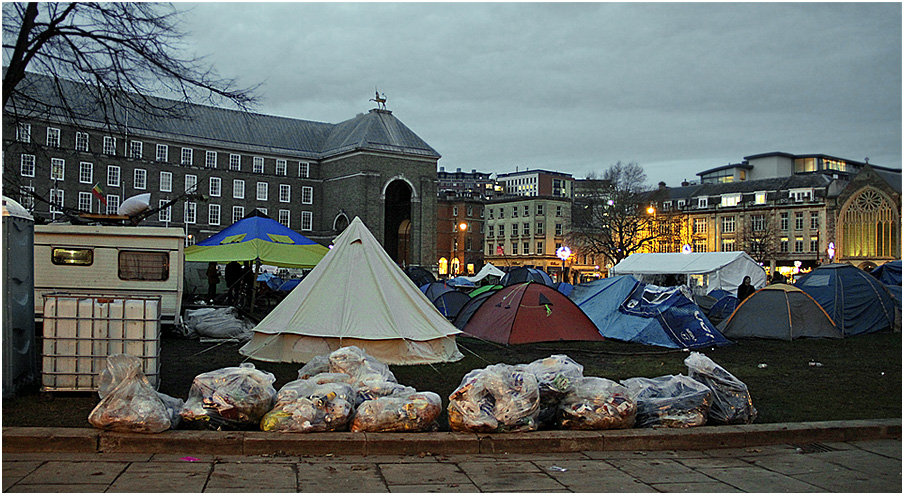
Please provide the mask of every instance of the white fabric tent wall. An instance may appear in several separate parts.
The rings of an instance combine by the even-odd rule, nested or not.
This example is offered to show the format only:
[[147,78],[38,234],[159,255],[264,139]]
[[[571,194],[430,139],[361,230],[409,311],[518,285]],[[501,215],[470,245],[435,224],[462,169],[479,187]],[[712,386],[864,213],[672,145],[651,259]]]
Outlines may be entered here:
[[501,270],[490,263],[486,263],[478,272],[478,273],[471,277],[463,277],[472,282],[476,283],[482,280],[488,276],[502,277],[506,274]]
[[707,284],[701,288],[707,293],[716,289],[721,289],[736,295],[738,287],[746,276],[750,276],[752,285],[758,289],[764,287],[767,282],[765,270],[744,251],[696,253],[637,253],[629,256],[610,269],[610,276],[621,275],[632,275],[644,282],[654,275],[707,275]]
[[314,357],[329,353],[341,347],[352,345],[358,346],[377,359],[388,364],[416,364],[456,361],[462,358],[455,341],[455,335],[460,333],[411,282],[386,253],[360,219],[356,217],[341,235],[335,239],[333,248],[287,297],[254,328],[252,339],[239,350],[245,356],[269,362],[307,362]]

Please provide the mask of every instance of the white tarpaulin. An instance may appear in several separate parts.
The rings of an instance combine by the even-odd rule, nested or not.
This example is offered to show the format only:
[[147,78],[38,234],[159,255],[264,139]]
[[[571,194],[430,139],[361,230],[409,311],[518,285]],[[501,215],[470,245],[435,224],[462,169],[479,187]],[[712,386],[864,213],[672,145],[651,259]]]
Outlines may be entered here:
[[736,295],[738,287],[746,276],[750,276],[752,285],[757,289],[764,287],[767,281],[764,269],[742,250],[730,252],[684,253],[637,253],[631,255],[611,268],[609,272],[610,276],[623,275],[631,275],[644,282],[659,285],[669,285],[663,281],[669,276],[675,276],[678,284],[686,284],[697,293],[701,292],[706,294],[716,289],[721,289]]
[[469,277],[463,277],[472,282],[476,283],[482,280],[488,276],[492,276],[500,278],[504,276],[506,272],[504,272],[493,265],[488,263],[481,268],[476,275]]
[[245,356],[269,362],[309,362],[312,358],[352,345],[365,349],[366,353],[387,364],[416,364],[456,361],[463,357],[456,344],[455,335],[460,333],[434,306],[386,253],[360,219],[356,217],[341,235],[336,238],[333,247],[291,293],[254,328],[252,339],[239,350]]

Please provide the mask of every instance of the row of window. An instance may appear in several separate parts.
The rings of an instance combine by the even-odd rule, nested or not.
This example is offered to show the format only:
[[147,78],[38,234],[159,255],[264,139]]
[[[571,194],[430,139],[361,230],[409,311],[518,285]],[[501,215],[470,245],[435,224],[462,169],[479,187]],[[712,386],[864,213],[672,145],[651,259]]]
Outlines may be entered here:
[[[79,162],[79,183],[94,184],[94,164],[87,162]],[[59,182],[64,180],[65,174],[65,160],[54,158],[51,161],[50,179]],[[107,169],[106,186],[113,187],[121,187],[121,170],[119,166],[108,164]],[[23,177],[34,177],[35,167],[35,156],[23,154],[21,158],[20,171]],[[147,190],[147,169],[134,168],[132,188],[140,190]],[[159,192],[173,192],[173,172],[160,171]],[[222,178],[210,176],[208,194],[213,197],[220,197],[222,188]],[[256,199],[260,201],[269,201],[269,182],[256,182]],[[245,199],[245,179],[233,179],[233,199]],[[291,185],[285,184],[279,184],[279,202],[291,203]],[[313,186],[301,186],[301,204],[313,204]],[[192,192],[196,190],[198,181],[197,175],[185,174],[185,192]]]
[[[520,235],[525,236],[530,236],[530,223],[525,223],[521,224],[521,229],[519,234],[519,223],[514,223],[509,225],[509,236],[516,237]],[[541,222],[536,223],[535,235],[544,235],[545,224]],[[487,237],[496,237],[495,233],[496,231],[494,225],[487,225]],[[559,223],[555,223],[555,235],[559,236],[563,235],[563,224]],[[506,237],[506,230],[505,225],[498,225],[498,237]]]
[[[530,205],[511,206],[511,218],[519,218],[519,211],[522,216],[530,217]],[[494,219],[494,211],[498,210],[498,219],[505,219],[505,211],[508,207],[499,207],[498,209],[490,207],[488,208],[489,214],[489,219]],[[555,217],[562,217],[564,212],[564,205],[557,205],[555,208]],[[540,216],[544,215],[544,204],[536,204],[535,215]]]
[[[144,142],[135,140],[128,140],[127,157],[134,159],[144,159]],[[117,138],[112,136],[103,136],[102,154],[116,157],[117,151]],[[61,132],[59,128],[47,127],[46,145],[50,147],[59,148]],[[75,139],[75,151],[89,152],[89,134],[84,132],[76,132]],[[169,163],[169,145],[163,144],[156,144],[154,162]],[[22,142],[31,142],[31,124],[21,123],[17,127],[16,140]],[[191,167],[194,163],[194,149],[182,147],[180,151],[179,164]],[[209,168],[218,168],[219,152],[206,149],[204,156],[204,167]],[[221,153],[228,156],[228,170],[242,171],[242,155],[233,153]],[[288,176],[288,161],[284,159],[275,159],[275,175]],[[253,173],[264,173],[264,157],[252,156],[251,169]],[[298,161],[298,177],[306,178],[310,177],[310,162]]]
[[[750,215],[751,231],[758,232],[767,230],[766,219],[766,215]],[[721,232],[726,233],[732,233],[736,231],[736,220],[734,216],[726,216],[721,218]],[[693,234],[705,234],[707,231],[707,219],[703,218],[695,218],[693,225]],[[805,218],[804,212],[795,212],[794,221],[794,230],[804,230]],[[790,222],[790,215],[787,211],[780,214],[780,224],[779,229],[783,231],[789,230]],[[810,212],[809,222],[810,230],[819,230],[819,212]]]
[[[183,222],[186,224],[194,224],[198,223],[197,211],[197,204],[194,202],[185,202],[183,210]],[[217,204],[208,204],[208,225],[217,226],[221,224],[221,205]],[[313,213],[310,211],[302,211],[300,214],[300,231],[309,231],[313,230]],[[291,220],[291,210],[281,208],[278,212],[277,219],[280,223],[289,228],[293,228]],[[245,217],[245,208],[242,206],[233,206],[231,223],[235,223]],[[172,222],[172,207],[170,206],[160,211],[158,220],[161,222]],[[169,200],[161,199],[158,207],[163,207]],[[267,208],[255,208],[265,214],[269,214]]]
[[[507,253],[503,244],[494,244],[492,241],[487,243],[486,255],[525,255],[536,254],[540,255],[544,254],[544,241],[538,241],[536,244],[536,249],[532,254],[530,251],[530,242],[512,242]],[[557,248],[562,245],[556,243]]]
[[[803,189],[793,189],[788,191],[788,198],[796,202],[812,201],[814,197],[814,192],[812,188],[805,188]],[[741,203],[743,198],[742,193],[721,194],[719,205],[721,207],[733,207],[737,206]],[[759,191],[753,194],[753,204],[758,205],[765,205],[767,201],[767,191]],[[697,197],[696,202],[698,209],[705,209],[709,207],[709,197]],[[686,202],[685,200],[677,200],[675,204],[679,210],[684,209]],[[665,201],[662,208],[667,211],[671,209],[673,201]]]

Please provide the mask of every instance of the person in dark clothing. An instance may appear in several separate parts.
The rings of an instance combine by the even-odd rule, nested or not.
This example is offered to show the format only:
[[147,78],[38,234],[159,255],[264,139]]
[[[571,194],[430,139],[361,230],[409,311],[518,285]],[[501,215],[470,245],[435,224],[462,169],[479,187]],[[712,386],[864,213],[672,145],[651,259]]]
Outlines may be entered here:
[[743,301],[757,290],[751,285],[751,280],[750,276],[745,276],[743,280],[741,285],[738,287],[737,292],[738,301],[739,303]]
[[206,274],[208,282],[208,299],[212,304],[216,295],[216,289],[219,282],[219,274],[216,262],[210,262],[207,269]]
[[228,304],[232,305],[236,304],[239,298],[240,288],[239,282],[242,274],[242,265],[236,261],[231,261],[226,265],[225,272],[225,276],[228,292]]

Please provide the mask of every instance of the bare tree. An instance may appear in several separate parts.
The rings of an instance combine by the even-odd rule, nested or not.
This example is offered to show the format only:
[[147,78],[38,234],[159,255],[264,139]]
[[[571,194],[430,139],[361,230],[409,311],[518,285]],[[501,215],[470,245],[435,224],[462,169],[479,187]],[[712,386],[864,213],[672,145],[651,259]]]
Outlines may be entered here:
[[[234,80],[221,77],[200,58],[182,58],[184,33],[179,29],[180,13],[172,4],[137,2],[106,3],[82,2],[60,3],[3,3],[3,114],[5,131],[12,133],[16,123],[28,119],[62,120],[77,128],[88,125],[104,127],[111,132],[127,133],[130,125],[150,124],[153,120],[190,119],[189,111],[193,103],[232,104],[245,111],[255,103],[254,88],[238,89]],[[23,190],[16,174],[4,174],[4,194],[22,194]],[[27,193],[32,201],[47,203],[73,218],[80,211],[54,204],[52,200],[32,191]],[[38,146],[25,144],[30,154],[41,155],[44,151]]]
[[[159,118],[179,118],[184,115],[185,103],[229,101],[244,109],[254,103],[253,89],[236,89],[234,80],[221,78],[200,59],[179,57],[184,33],[178,28],[179,13],[172,4],[136,2],[98,3],[89,2],[55,3],[26,3],[11,2],[3,4],[3,114],[17,117],[51,115],[68,118],[74,122],[100,111],[107,126],[123,126],[130,113]],[[34,88],[27,84],[27,71],[50,76],[52,85]],[[74,94],[67,86],[73,80],[85,87]]]
[[745,222],[742,222],[738,238],[739,248],[748,253],[756,262],[766,265],[777,256],[779,248],[779,241],[773,216],[764,211],[758,213],[754,212],[750,213]]
[[614,264],[634,253],[653,247],[653,242],[665,235],[660,229],[654,205],[658,202],[660,192],[651,190],[645,185],[646,176],[639,164],[617,162],[606,170],[601,178],[591,173],[587,178],[593,186],[584,197],[576,199],[568,241],[584,252],[605,258]]

